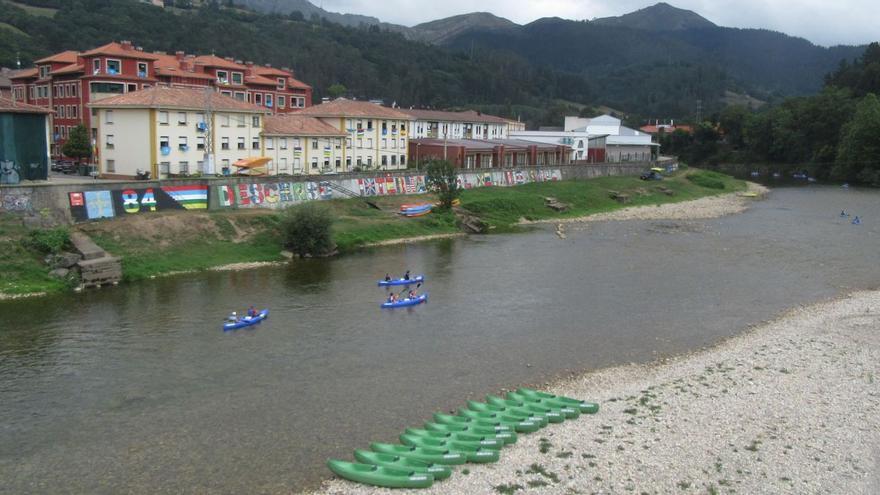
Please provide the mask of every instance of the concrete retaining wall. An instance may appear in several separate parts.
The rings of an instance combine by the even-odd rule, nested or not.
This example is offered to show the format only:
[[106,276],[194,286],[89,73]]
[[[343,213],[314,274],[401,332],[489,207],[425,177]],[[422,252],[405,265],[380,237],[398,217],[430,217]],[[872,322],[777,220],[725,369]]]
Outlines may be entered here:
[[[362,197],[426,193],[424,173],[414,170],[401,171],[313,176],[229,177],[181,179],[156,181],[98,181],[63,184],[51,183],[0,187],[0,213],[20,214],[52,223],[69,223],[173,209],[194,211],[236,208],[282,208],[302,201],[344,198],[351,193]],[[465,189],[489,186],[513,186],[530,182],[592,178],[606,176],[637,175],[658,163],[642,163],[597,164],[542,167],[523,167],[512,169],[489,169],[463,170],[459,175],[459,185]]]

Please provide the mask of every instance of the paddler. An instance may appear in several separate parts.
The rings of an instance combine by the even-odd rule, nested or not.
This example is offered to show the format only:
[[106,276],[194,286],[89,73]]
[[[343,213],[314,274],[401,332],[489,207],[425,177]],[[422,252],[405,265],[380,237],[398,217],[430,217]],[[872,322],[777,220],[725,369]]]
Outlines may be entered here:
[[404,275],[403,278],[405,280],[410,280],[410,270],[407,270]]

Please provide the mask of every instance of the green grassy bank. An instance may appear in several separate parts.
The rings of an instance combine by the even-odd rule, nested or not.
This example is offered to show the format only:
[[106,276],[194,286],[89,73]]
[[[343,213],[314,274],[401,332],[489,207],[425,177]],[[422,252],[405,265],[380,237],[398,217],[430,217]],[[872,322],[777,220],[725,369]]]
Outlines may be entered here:
[[[73,227],[90,235],[96,243],[113,255],[122,257],[125,280],[134,281],[171,272],[199,270],[226,264],[280,260],[279,212],[268,210],[239,210],[201,213],[183,212],[147,214],[83,224]],[[494,232],[517,231],[520,220],[547,220],[569,218],[610,211],[626,207],[686,201],[708,196],[745,190],[746,183],[721,174],[691,169],[680,172],[662,181],[642,181],[635,177],[607,177],[588,180],[533,183],[511,188],[490,187],[463,191],[461,197],[462,207],[480,217],[492,227]],[[377,210],[356,199],[341,199],[324,202],[334,217],[333,236],[341,252],[351,251],[365,245],[388,240],[459,232],[452,212],[435,212],[420,218],[403,218],[395,214],[401,204],[431,201],[430,197],[419,195],[370,198],[383,209]],[[26,247],[27,231],[6,215],[0,227],[0,293],[15,294],[64,290],[69,285],[49,277],[41,255]],[[568,212],[558,213],[544,206],[544,197],[554,197],[570,206]],[[624,205],[610,197],[610,190],[629,196],[630,201]],[[660,188],[673,192],[671,196]]]

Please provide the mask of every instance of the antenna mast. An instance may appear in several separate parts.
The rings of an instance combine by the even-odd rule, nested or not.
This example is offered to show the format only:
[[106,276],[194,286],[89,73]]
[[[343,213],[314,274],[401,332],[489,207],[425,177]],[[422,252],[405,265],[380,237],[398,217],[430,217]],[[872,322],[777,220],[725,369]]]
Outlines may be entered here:
[[204,122],[199,124],[204,135],[205,148],[204,161],[204,174],[209,175],[215,174],[213,147],[213,130],[214,124],[213,97],[214,89],[210,86],[205,87],[206,97]]

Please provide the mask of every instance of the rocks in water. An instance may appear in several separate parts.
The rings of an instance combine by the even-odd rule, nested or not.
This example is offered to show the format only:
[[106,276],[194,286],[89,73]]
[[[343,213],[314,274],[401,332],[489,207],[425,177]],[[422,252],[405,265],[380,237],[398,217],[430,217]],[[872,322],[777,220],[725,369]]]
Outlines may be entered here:
[[466,232],[476,234],[483,234],[489,231],[489,225],[478,217],[471,214],[459,207],[453,207],[453,211],[455,215],[460,228]]

